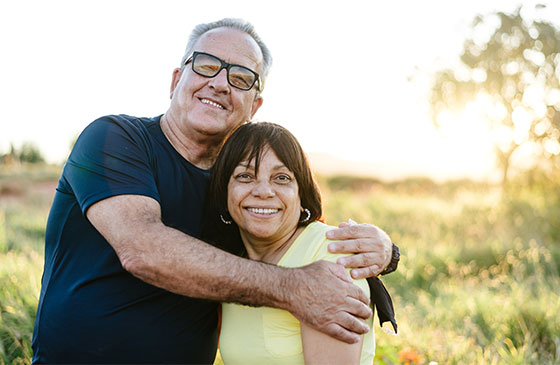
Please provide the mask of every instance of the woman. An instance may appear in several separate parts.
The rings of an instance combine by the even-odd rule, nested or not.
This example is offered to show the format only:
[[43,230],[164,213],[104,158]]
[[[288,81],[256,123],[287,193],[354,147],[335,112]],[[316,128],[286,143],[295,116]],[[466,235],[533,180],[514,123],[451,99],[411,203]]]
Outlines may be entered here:
[[[214,166],[210,184],[208,219],[205,230],[207,239],[220,243],[223,248],[240,255],[272,264],[288,267],[303,266],[315,261],[324,260],[335,262],[340,255],[328,253],[325,232],[332,228],[318,221],[322,214],[320,194],[303,151],[294,136],[283,127],[270,123],[249,123],[238,128],[224,145]],[[373,330],[363,336],[359,343],[351,345],[334,339],[301,323],[287,311],[271,308],[255,308],[224,302],[222,309],[222,322],[220,338],[220,351],[225,364],[234,363],[284,364],[303,363],[353,363],[372,364],[375,346]],[[369,290],[366,280],[355,281],[369,296]],[[368,324],[371,329],[373,320],[369,318]]]

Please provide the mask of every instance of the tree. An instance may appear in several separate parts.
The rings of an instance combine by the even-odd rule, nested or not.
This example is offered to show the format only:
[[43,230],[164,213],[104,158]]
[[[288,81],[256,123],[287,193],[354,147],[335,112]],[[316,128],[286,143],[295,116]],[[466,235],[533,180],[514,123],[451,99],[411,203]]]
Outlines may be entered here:
[[[484,105],[484,114],[491,132],[494,137],[497,162],[502,172],[502,185],[506,186],[512,157],[521,145],[530,143],[539,156],[558,162],[560,153],[560,31],[552,24],[545,21],[523,19],[522,8],[520,7],[512,14],[499,12],[483,16],[478,16],[473,20],[472,36],[465,41],[458,68],[436,71],[431,88],[431,104],[433,121],[438,126],[449,121],[443,121],[442,114],[454,110],[464,110],[472,101]],[[537,5],[537,10],[544,8],[544,5]]]

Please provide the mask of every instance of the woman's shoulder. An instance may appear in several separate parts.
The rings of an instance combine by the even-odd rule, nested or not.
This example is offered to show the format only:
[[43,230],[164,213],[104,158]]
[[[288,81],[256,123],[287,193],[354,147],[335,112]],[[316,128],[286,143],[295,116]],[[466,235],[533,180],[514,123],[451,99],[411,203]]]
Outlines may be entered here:
[[332,253],[328,251],[328,245],[333,241],[326,238],[326,232],[336,227],[317,221],[308,225],[302,232],[279,263],[279,265],[291,267],[302,266],[309,264],[316,261],[323,260],[334,262],[340,257],[346,256],[349,254]]
[[[335,253],[329,252],[328,248],[329,244],[333,241],[326,238],[326,232],[337,227],[331,226],[318,221],[316,222],[310,223],[298,238],[296,249],[300,252],[292,252],[294,256],[298,256],[303,259],[300,266],[306,265],[318,261],[323,260],[336,263],[339,257],[349,256],[351,254]],[[369,295],[369,287],[365,279],[355,280],[355,283],[359,286]]]
[[308,242],[313,242],[318,243],[322,242],[327,241],[326,232],[332,229],[336,228],[336,227],[328,225],[320,221],[316,221],[311,223],[307,226],[305,228],[298,239],[298,240],[302,240]]
[[332,253],[328,251],[328,246],[333,241],[326,238],[326,232],[336,228],[336,227],[317,221],[308,225],[301,235],[298,239],[300,240],[299,244],[306,247],[308,263],[321,260],[325,260],[335,262],[340,257],[346,256],[349,254],[344,254]]

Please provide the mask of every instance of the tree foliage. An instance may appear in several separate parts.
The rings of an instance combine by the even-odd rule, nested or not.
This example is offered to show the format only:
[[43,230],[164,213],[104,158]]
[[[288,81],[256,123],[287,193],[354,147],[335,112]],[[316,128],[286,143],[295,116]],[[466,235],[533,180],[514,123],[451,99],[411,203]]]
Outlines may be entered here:
[[431,88],[431,103],[433,120],[437,127],[443,123],[440,117],[444,111],[462,110],[473,101],[484,105],[484,113],[494,140],[497,161],[502,171],[502,182],[506,184],[512,156],[521,145],[530,143],[539,156],[558,162],[560,150],[560,31],[556,26],[545,21],[524,19],[521,7],[511,14],[500,12],[474,18],[472,29],[472,36],[464,42],[463,50],[458,68],[440,70],[435,74]]

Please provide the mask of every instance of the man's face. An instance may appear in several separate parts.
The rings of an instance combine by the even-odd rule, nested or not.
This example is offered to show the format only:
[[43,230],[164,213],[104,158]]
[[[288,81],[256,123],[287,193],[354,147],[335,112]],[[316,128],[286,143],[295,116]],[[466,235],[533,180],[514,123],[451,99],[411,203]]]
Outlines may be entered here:
[[[175,70],[171,93],[171,110],[175,118],[179,120],[182,128],[189,133],[197,133],[202,136],[215,137],[221,141],[234,129],[243,122],[251,119],[262,103],[262,98],[257,95],[256,85],[251,89],[246,91],[235,88],[228,83],[226,69],[222,69],[218,75],[212,78],[204,77],[193,72],[191,62],[181,71]],[[258,73],[262,73],[262,54],[256,42],[247,34],[238,30],[224,27],[215,29],[205,33],[194,45],[194,51],[209,53],[229,63],[244,66]]]

